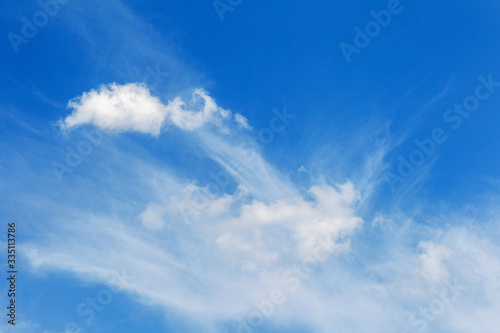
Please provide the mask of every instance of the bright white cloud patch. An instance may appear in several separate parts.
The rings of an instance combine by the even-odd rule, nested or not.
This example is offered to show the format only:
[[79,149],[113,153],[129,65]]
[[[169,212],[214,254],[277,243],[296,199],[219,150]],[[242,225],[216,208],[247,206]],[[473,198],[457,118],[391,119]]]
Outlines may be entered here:
[[[205,90],[201,89],[195,89],[192,95],[192,99],[187,105],[179,96],[167,104],[166,109],[169,120],[179,128],[190,131],[198,129],[209,123],[216,125],[221,130],[228,133],[228,130],[224,125],[224,120],[229,120],[231,116],[231,112],[218,106],[215,102],[214,99],[209,96]],[[239,124],[245,118],[237,113],[236,120]]]
[[102,129],[120,132],[129,131],[134,131],[151,134],[157,136],[160,132],[165,120],[166,114],[165,108],[159,99],[151,95],[148,89],[143,85],[131,83],[129,84],[121,85],[114,84],[100,86],[97,90],[91,90],[72,100],[68,103],[68,107],[74,110],[71,114],[59,123],[63,129],[69,129],[86,124],[91,124]]
[[136,83],[130,83],[123,85],[114,84],[102,85],[98,89],[87,92],[69,102],[68,107],[72,109],[72,114],[59,122],[62,129],[67,130],[86,124],[90,124],[102,129],[118,132],[134,131],[158,136],[165,125],[171,124],[183,130],[190,131],[199,129],[208,124],[216,126],[218,130],[225,133],[229,132],[228,122],[232,119],[239,128],[251,129],[246,118],[238,113],[232,116],[231,112],[218,106],[213,98],[212,99],[204,89],[194,89],[192,99],[187,103],[178,97],[164,105],[159,98],[152,95],[145,85]]
[[[224,234],[217,238],[217,242],[221,247],[235,251],[248,252],[244,255],[250,259],[253,253],[258,253],[269,259],[278,258],[275,252],[277,248],[282,248],[288,245],[295,249],[298,258],[304,258],[312,255],[320,239],[329,239],[336,243],[337,250],[343,248],[341,241],[343,237],[351,234],[362,223],[362,219],[356,216],[355,212],[352,208],[358,197],[351,182],[339,186],[339,190],[325,184],[314,186],[308,190],[313,200],[306,200],[300,196],[288,198],[269,203],[256,200],[241,206],[240,215],[231,219],[227,220]],[[262,239],[261,234],[267,234],[266,241]],[[274,234],[266,231],[274,229]]]

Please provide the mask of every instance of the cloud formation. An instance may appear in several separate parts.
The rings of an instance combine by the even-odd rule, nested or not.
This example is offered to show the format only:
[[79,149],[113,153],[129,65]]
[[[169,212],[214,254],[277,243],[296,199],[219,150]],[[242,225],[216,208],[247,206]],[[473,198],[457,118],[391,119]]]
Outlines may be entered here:
[[218,130],[225,133],[229,133],[229,122],[231,121],[239,128],[251,129],[245,117],[239,114],[232,116],[231,112],[218,106],[213,98],[212,99],[204,89],[195,89],[192,94],[192,99],[187,103],[179,96],[164,105],[158,97],[152,96],[145,84],[131,83],[120,85],[113,83],[108,85],[102,85],[97,89],[86,92],[68,102],[68,108],[72,109],[72,113],[64,119],[59,121],[59,126],[64,130],[72,129],[82,125],[90,124],[102,129],[120,133],[132,131],[158,136],[165,125],[172,125],[186,131],[193,131],[210,124],[214,125]]
[[[442,218],[455,227],[443,227],[444,223],[437,223],[432,227],[421,225],[408,216],[377,214],[371,227],[363,222],[362,203],[363,197],[355,183],[349,180],[337,183],[326,177],[319,177],[306,186],[295,183],[280,173],[248,139],[204,131],[193,140],[198,156],[207,168],[186,177],[185,164],[172,164],[144,158],[146,150],[134,151],[130,138],[116,137],[122,147],[104,152],[94,163],[102,163],[102,167],[76,187],[79,200],[53,203],[44,216],[54,224],[45,231],[51,235],[25,243],[27,260],[35,270],[69,272],[85,280],[107,284],[116,271],[141,272],[140,278],[118,286],[139,302],[184,314],[191,319],[205,318],[198,324],[207,332],[221,332],[221,323],[233,325],[229,331],[238,333],[238,325],[247,325],[247,332],[258,332],[262,326],[250,326],[249,316],[268,300],[271,292],[277,289],[283,291],[286,300],[269,315],[259,312],[268,326],[297,322],[314,332],[331,332],[332,328],[344,332],[464,332],[493,333],[500,323],[497,315],[500,308],[500,249],[488,236],[460,226],[460,218]],[[102,92],[89,92],[74,102],[74,113],[65,120],[70,128],[86,124],[118,132],[135,131],[156,135],[170,124],[186,131],[194,131],[208,125],[224,131],[234,126],[248,128],[247,123],[221,108],[202,90],[195,90],[192,101],[186,102],[178,98],[164,105],[143,87],[134,85],[101,88]],[[335,249],[309,273],[304,273],[304,263],[326,239]],[[359,171],[368,175],[363,183],[364,195],[377,195],[371,174],[380,168],[384,156],[378,156]],[[108,123],[103,105],[117,105]],[[150,108],[142,113],[132,106],[140,107],[138,100],[148,101]],[[309,173],[318,174],[318,164],[307,163]],[[89,207],[109,207],[96,213]],[[120,110],[128,110],[127,117],[119,118]],[[127,107],[121,105],[120,94],[124,94]],[[151,121],[159,114],[158,122]]]
[[164,123],[166,116],[166,112],[165,108],[159,99],[151,95],[149,91],[144,85],[132,83],[123,85],[118,85],[114,83],[109,85],[102,85],[96,90],[85,92],[80,96],[73,99],[68,103],[68,108],[72,108],[72,114],[68,116],[60,122],[61,127],[66,130],[87,124],[93,125],[101,129],[119,132],[134,131],[150,134],[155,136],[159,135],[161,129]]

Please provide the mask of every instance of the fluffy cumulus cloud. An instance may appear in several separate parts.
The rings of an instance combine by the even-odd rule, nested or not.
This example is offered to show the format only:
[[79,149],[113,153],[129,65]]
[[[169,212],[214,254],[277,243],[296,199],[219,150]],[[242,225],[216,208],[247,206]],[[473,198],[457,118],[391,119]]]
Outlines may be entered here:
[[102,129],[120,132],[129,131],[136,131],[154,135],[158,135],[165,121],[166,115],[165,107],[157,97],[153,97],[144,85],[136,84],[132,84],[118,85],[114,83],[109,85],[102,85],[98,89],[85,92],[80,96],[72,100],[68,103],[68,107],[72,109],[72,113],[59,123],[63,129],[69,129],[86,124],[91,124]]
[[130,83],[122,85],[113,83],[108,85],[102,85],[97,89],[85,92],[68,103],[68,108],[72,109],[72,113],[58,123],[63,130],[68,130],[86,124],[90,124],[102,129],[117,132],[133,131],[158,136],[165,125],[170,124],[187,131],[197,130],[208,124],[214,125],[219,130],[225,133],[229,132],[229,125],[231,121],[239,128],[251,129],[245,117],[239,114],[232,115],[231,111],[219,107],[204,89],[195,89],[192,94],[192,99],[187,103],[179,96],[165,104],[157,97],[153,96],[145,85],[136,83]]
[[241,186],[232,194],[215,195],[206,187],[201,187],[191,183],[185,186],[178,195],[169,196],[163,205],[150,203],[139,216],[145,228],[149,230],[161,230],[165,226],[164,215],[169,216],[174,223],[185,223],[196,229],[195,233],[201,233],[210,238],[210,243],[222,253],[226,253],[243,258],[237,266],[244,270],[250,267],[276,265],[283,257],[283,249],[288,249],[286,257],[292,255],[297,261],[313,256],[318,244],[328,244],[330,253],[337,253],[348,248],[347,237],[362,225],[362,219],[357,216],[353,208],[358,198],[356,191],[351,183],[341,184],[337,188],[324,184],[311,187],[308,192],[309,200],[299,196],[283,198],[273,202],[266,202],[253,198],[247,189]]
[[[362,224],[362,219],[356,216],[353,206],[357,199],[357,195],[351,182],[338,186],[338,190],[325,184],[311,187],[308,191],[311,199],[307,200],[300,196],[283,199],[268,203],[257,200],[241,205],[238,216],[227,221],[224,233],[217,237],[216,241],[219,246],[236,252],[241,251],[247,253],[245,257],[250,258],[253,253],[258,253],[268,260],[279,259],[276,248],[280,249],[286,247],[296,248],[298,258],[305,258],[313,255],[320,240],[330,243],[337,249],[343,248],[342,243],[344,237],[349,235]],[[242,265],[254,266],[254,262],[246,262]]]

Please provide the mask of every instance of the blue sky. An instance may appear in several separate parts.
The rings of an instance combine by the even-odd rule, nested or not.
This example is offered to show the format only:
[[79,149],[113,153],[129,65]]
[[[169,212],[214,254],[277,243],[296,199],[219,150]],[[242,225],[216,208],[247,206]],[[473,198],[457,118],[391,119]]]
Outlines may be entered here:
[[[0,332],[60,333],[95,332],[495,332],[499,326],[500,292],[499,204],[500,46],[499,4],[495,2],[451,1],[430,2],[403,0],[350,2],[320,1],[147,1],[108,1],[44,0],[3,3],[0,24],[4,34],[1,44],[0,164],[1,212],[6,234],[8,220],[17,222],[18,291],[16,328],[2,320]],[[2,301],[7,302],[7,284],[2,284]],[[7,248],[5,236],[0,247]]]

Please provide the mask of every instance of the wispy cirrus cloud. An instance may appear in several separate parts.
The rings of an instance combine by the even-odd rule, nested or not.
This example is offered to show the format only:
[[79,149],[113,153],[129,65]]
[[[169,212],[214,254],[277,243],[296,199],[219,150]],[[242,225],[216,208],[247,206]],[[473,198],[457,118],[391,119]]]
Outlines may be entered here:
[[[68,202],[65,210],[57,210],[59,203],[53,202],[53,211],[49,215],[59,233],[48,242],[42,238],[25,245],[27,258],[35,270],[54,270],[72,273],[80,278],[106,284],[110,275],[117,270],[142,271],[142,279],[119,286],[143,304],[181,312],[186,316],[199,318],[198,323],[212,332],[220,331],[220,323],[235,323],[237,317],[250,323],[248,315],[276,289],[283,290],[286,299],[270,316],[260,313],[269,326],[294,320],[316,332],[329,332],[332,327],[346,331],[371,329],[375,331],[399,330],[413,332],[423,327],[448,331],[457,327],[456,321],[440,313],[448,313],[470,329],[478,317],[466,319],[465,313],[479,311],[483,299],[492,303],[483,314],[492,322],[499,305],[495,300],[500,282],[493,267],[498,267],[499,249],[485,236],[464,228],[427,228],[404,216],[381,216],[371,229],[361,219],[359,202],[377,194],[371,174],[379,172],[382,157],[367,155],[367,161],[360,168],[371,176],[361,178],[363,187],[369,189],[362,198],[354,183],[347,181],[334,185],[324,179],[311,184],[305,192],[285,177],[254,148],[250,160],[238,137],[221,134],[217,125],[188,130],[202,158],[208,158],[215,164],[205,172],[222,172],[238,186],[234,189],[227,187],[214,191],[213,187],[204,185],[198,172],[187,178],[178,176],[183,164],[166,166],[137,157],[133,150],[116,147],[105,154],[109,170],[107,182],[114,185],[113,191],[99,185],[97,174],[91,187],[78,186],[79,196],[101,198],[86,203]],[[314,246],[328,239],[336,251],[304,279],[300,270],[302,261],[314,252]],[[449,297],[453,297],[447,284],[460,286],[455,299],[441,312],[432,310],[444,289]],[[112,212],[89,213],[87,206],[98,203],[104,197]],[[127,126],[115,131],[142,131],[142,127]],[[489,324],[481,327],[482,332],[491,332]],[[464,302],[475,295],[481,299]],[[419,309],[429,311],[428,319]],[[360,313],[371,315],[360,320]],[[255,333],[260,327],[248,326]],[[128,160],[127,165],[120,165],[122,159]],[[129,112],[141,112],[133,107]],[[219,110],[215,104],[208,107]],[[237,322],[233,331],[239,331]]]

